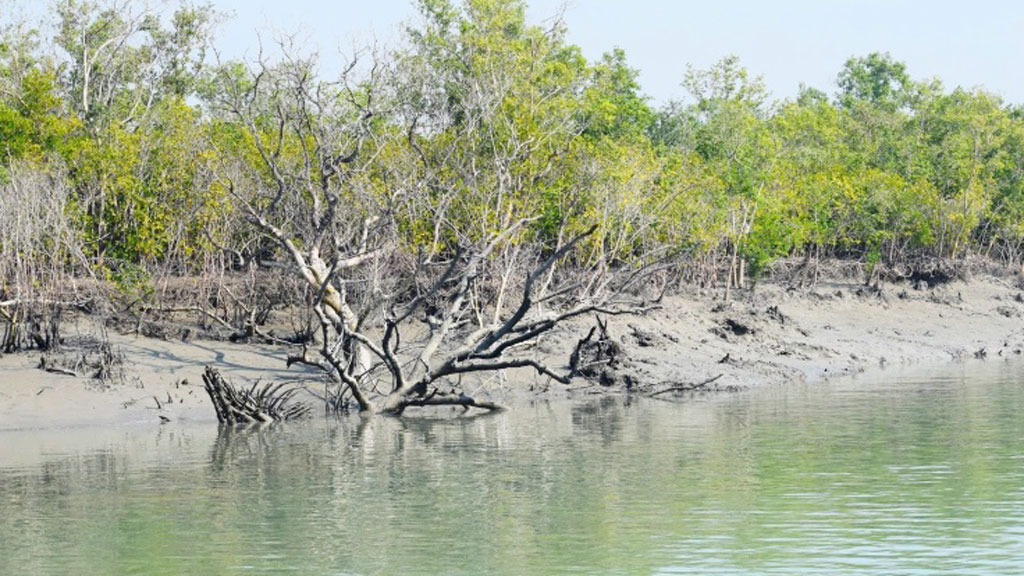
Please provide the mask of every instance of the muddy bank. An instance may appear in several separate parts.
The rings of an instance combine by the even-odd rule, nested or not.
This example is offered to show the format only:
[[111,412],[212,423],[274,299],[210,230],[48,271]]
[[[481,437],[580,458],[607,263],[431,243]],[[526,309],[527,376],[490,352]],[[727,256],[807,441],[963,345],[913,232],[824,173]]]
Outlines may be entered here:
[[[512,374],[479,382],[468,391],[505,402],[528,397],[579,396],[627,389],[648,394],[673,388],[709,391],[744,389],[760,385],[843,377],[888,366],[929,365],[952,362],[997,361],[1022,355],[1024,343],[1024,296],[1013,278],[980,277],[930,288],[908,284],[887,284],[877,291],[853,283],[823,282],[813,288],[795,289],[764,283],[753,292],[737,294],[731,302],[723,302],[718,294],[694,292],[667,298],[662,307],[643,316],[607,318],[607,332],[622,358],[604,377],[599,371],[565,386],[527,374]],[[213,365],[237,384],[263,381],[304,383],[316,391],[323,385],[318,374],[302,366],[285,367],[288,350],[283,347],[199,341],[185,342],[110,334],[110,343],[124,359],[122,379],[112,384],[100,384],[85,376],[74,376],[41,370],[38,352],[0,356],[0,430],[160,423],[163,419],[215,421],[214,411],[203,391],[201,377],[204,365]],[[590,330],[593,319],[552,333],[535,350],[555,367],[565,368],[578,341]],[[87,334],[89,321],[84,319],[64,332]]]
[[619,373],[649,391],[690,384],[702,390],[737,390],[768,383],[811,382],[846,376],[889,366],[934,365],[951,362],[1009,359],[1024,354],[1024,295],[1013,280],[988,277],[915,290],[911,284],[888,284],[878,290],[851,283],[822,283],[811,289],[794,290],[770,283],[727,303],[708,295],[673,296],[661,310],[642,317],[612,319],[608,331],[628,352],[628,365]]
[[[204,388],[201,376],[205,365],[217,366],[223,374],[240,383],[262,381],[308,383],[316,386],[319,375],[307,368],[286,368],[287,351],[284,347],[248,344],[238,345],[227,342],[195,341],[185,342],[109,334],[110,344],[122,357],[123,377],[106,383],[95,380],[86,373],[76,377],[39,369],[41,354],[30,352],[0,356],[0,430],[136,424],[162,421],[161,416],[174,420],[217,420]],[[93,331],[87,318],[65,332],[89,334]]]

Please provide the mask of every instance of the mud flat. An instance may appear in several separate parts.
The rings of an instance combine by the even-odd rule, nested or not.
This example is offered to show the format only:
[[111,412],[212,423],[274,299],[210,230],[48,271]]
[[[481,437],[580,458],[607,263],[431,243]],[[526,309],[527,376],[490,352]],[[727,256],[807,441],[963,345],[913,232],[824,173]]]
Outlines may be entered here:
[[[717,293],[695,291],[666,298],[661,308],[642,316],[607,318],[608,336],[622,348],[622,360],[606,384],[578,378],[569,386],[547,382],[526,373],[481,382],[474,392],[508,402],[523,398],[576,396],[600,393],[655,393],[673,388],[709,392],[747,389],[758,385],[820,381],[893,366],[934,365],[953,362],[993,362],[1018,357],[1024,353],[1024,296],[1015,278],[977,277],[932,288],[893,283],[874,290],[854,283],[822,282],[811,288],[794,289],[768,282],[725,303]],[[110,334],[110,343],[123,359],[123,374],[114,384],[101,384],[84,375],[74,376],[41,370],[38,352],[0,356],[0,430],[132,425],[174,420],[216,421],[214,412],[202,388],[201,374],[205,365],[213,365],[235,383],[294,381],[316,390],[323,386],[320,376],[306,367],[286,368],[286,347],[199,341],[184,342]],[[561,329],[536,345],[536,352],[555,366],[563,368],[576,344],[594,323],[589,320]],[[82,319],[65,332],[89,333],[89,319]]]

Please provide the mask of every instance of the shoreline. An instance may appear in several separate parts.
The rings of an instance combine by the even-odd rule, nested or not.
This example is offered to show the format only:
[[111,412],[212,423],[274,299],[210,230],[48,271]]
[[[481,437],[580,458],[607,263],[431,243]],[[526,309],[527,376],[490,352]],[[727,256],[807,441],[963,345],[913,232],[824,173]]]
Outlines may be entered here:
[[728,303],[702,292],[670,298],[663,310],[644,317],[618,319],[608,331],[628,348],[636,380],[655,390],[649,383],[674,384],[697,384],[718,377],[713,383],[697,387],[698,391],[728,391],[796,381],[811,383],[853,376],[871,370],[1024,357],[1024,293],[1007,279],[988,276],[916,290],[908,284],[885,284],[879,291],[851,282],[824,282],[808,289],[792,289],[776,284],[766,284]]
[[[661,308],[640,316],[608,317],[608,334],[623,348],[625,360],[616,372],[635,391],[646,394],[675,387],[714,393],[796,382],[810,383],[853,376],[868,370],[1024,357],[1024,295],[1013,277],[980,276],[931,288],[914,289],[909,283],[885,284],[878,291],[853,282],[823,282],[811,288],[792,289],[767,281],[725,303],[715,293],[693,290],[665,298]],[[159,424],[164,420],[217,422],[201,381],[202,366],[213,365],[235,383],[270,382],[307,382],[319,380],[319,373],[306,367],[285,368],[288,347],[195,340],[190,343],[111,334],[111,344],[124,356],[125,384],[101,385],[90,379],[46,372],[38,368],[40,352],[0,355],[0,431]],[[568,398],[623,392],[624,386],[607,387],[577,377],[569,387],[549,382],[530,373],[519,372],[470,386],[470,393],[509,404],[520,398]],[[534,351],[558,368],[567,363],[570,352],[595,321],[588,319],[561,328],[538,343]],[[86,318],[68,326],[67,333],[88,331]]]

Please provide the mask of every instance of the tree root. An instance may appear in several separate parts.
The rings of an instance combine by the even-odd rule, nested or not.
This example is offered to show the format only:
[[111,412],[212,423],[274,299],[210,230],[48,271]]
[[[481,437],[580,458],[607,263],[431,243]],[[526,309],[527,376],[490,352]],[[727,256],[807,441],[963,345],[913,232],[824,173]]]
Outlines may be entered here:
[[262,423],[299,419],[308,416],[310,411],[309,406],[303,403],[291,403],[292,398],[300,390],[296,388],[284,389],[285,384],[266,384],[261,387],[258,381],[247,390],[237,388],[225,380],[216,369],[207,366],[203,377],[205,388],[216,410],[218,421],[224,424],[239,424]]

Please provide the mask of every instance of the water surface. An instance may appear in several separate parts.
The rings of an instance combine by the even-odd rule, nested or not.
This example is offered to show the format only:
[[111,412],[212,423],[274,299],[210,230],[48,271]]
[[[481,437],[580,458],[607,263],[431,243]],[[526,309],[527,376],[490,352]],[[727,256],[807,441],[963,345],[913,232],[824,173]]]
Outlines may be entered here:
[[0,574],[802,574],[1019,574],[1024,558],[1024,366],[989,361],[911,375],[891,371],[858,381],[810,386],[795,385],[726,397],[693,399],[683,404],[640,399],[608,398],[527,405],[498,416],[466,419],[347,419],[249,431],[220,430],[214,425],[174,425],[123,429],[0,433]]

